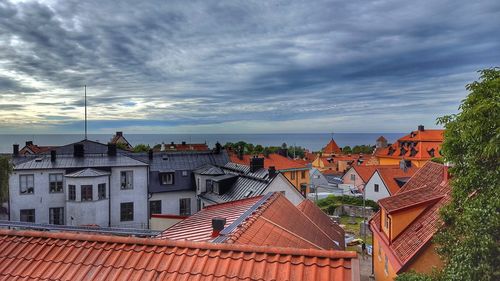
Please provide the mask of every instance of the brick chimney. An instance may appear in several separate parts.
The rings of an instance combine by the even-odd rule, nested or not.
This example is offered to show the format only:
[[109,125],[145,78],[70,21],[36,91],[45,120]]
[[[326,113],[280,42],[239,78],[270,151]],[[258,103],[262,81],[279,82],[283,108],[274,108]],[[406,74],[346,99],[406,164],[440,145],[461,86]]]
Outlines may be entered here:
[[116,136],[122,137],[123,136],[123,132],[121,131],[117,131],[116,134]]
[[211,237],[213,238],[218,237],[221,231],[223,230],[226,223],[226,219],[225,218],[217,217],[216,218],[212,218],[212,233]]
[[260,157],[255,156],[250,159],[250,170],[252,173],[255,172],[260,169],[264,168],[264,158],[260,158]]
[[451,175],[449,170],[452,166],[449,162],[445,162],[444,164],[443,175],[443,181],[446,182],[450,180],[452,176]]
[[13,144],[13,154],[14,156],[18,156],[19,154],[19,144]]
[[275,167],[276,166],[270,166],[268,170],[268,174],[269,178],[273,178],[275,177],[277,173]]
[[419,125],[418,127],[418,131],[424,131],[424,125]]

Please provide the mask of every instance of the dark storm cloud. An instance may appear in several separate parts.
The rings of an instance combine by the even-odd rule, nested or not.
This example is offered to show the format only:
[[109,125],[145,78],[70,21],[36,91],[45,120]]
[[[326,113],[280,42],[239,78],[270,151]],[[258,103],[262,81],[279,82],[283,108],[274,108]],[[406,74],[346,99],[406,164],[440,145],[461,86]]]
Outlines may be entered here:
[[[500,2],[492,0],[479,2],[463,1],[289,1],[143,1],[121,1],[111,3],[100,1],[1,2],[0,8],[0,73],[9,71],[9,78],[0,79],[0,95],[39,90],[41,102],[48,96],[59,101],[50,104],[57,109],[70,112],[83,106],[83,85],[88,85],[88,103],[104,126],[95,124],[95,128],[113,125],[148,126],[170,126],[216,124],[223,122],[264,122],[351,117],[350,130],[362,131],[377,124],[356,121],[365,116],[378,121],[381,131],[413,128],[415,124],[400,123],[396,129],[383,120],[399,115],[413,115],[415,122],[422,116],[440,116],[454,111],[465,94],[464,85],[477,77],[476,70],[500,64]],[[54,122],[60,119],[38,114],[38,122]],[[57,123],[53,123],[63,130],[69,129]]]

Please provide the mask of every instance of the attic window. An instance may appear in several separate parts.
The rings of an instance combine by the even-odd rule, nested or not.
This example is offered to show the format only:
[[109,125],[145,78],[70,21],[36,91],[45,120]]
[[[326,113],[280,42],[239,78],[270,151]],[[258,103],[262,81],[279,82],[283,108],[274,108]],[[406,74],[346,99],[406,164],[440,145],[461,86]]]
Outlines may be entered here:
[[410,152],[410,156],[412,157],[416,155],[418,152],[415,148],[412,147]]
[[407,152],[407,150],[403,147],[401,147],[400,152],[400,156],[402,156],[406,154]]
[[428,150],[428,154],[432,157],[435,157],[435,152],[434,148],[430,148],[432,149]]
[[395,149],[391,146],[390,146],[388,151],[388,155],[392,155],[395,151]]
[[162,160],[168,160],[168,156],[167,155],[163,155],[162,158]]
[[161,173],[159,174],[160,180],[160,184],[163,185],[170,185],[174,184],[174,173]]
[[250,190],[246,192],[244,196],[247,198],[251,195],[253,194],[253,190]]
[[35,162],[42,162],[43,158],[39,157],[35,159]]

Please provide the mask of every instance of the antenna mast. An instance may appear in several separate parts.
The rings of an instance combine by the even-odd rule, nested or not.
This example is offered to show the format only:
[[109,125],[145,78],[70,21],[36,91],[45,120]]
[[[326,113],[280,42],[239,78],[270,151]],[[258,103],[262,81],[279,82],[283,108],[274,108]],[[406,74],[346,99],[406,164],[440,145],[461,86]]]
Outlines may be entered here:
[[85,140],[87,140],[87,105],[86,90],[86,85],[84,85],[85,93]]

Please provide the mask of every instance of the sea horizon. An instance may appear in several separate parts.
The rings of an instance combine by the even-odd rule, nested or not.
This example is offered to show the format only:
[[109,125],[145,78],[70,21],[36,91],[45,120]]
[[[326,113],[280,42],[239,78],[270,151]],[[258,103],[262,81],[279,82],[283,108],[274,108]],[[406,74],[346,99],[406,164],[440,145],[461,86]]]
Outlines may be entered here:
[[[266,146],[279,146],[285,143],[290,146],[300,146],[313,151],[319,151],[329,142],[332,137],[331,133],[270,133],[248,134],[204,134],[200,133],[184,134],[177,133],[163,134],[136,134],[124,132],[124,136],[132,145],[145,144],[152,146],[156,144],[173,142],[179,143],[184,141],[188,143],[207,143],[208,147],[213,147],[217,141],[223,144],[230,142],[244,141],[248,143],[259,144]],[[12,144],[18,144],[23,147],[26,141],[31,141],[35,144],[43,146],[58,146],[80,141],[84,139],[84,134],[63,134],[0,134],[0,153],[7,153],[12,152]],[[376,139],[381,135],[385,137],[390,143],[405,135],[405,133],[334,133],[333,137],[339,146],[371,145],[375,145]],[[88,134],[86,139],[103,143],[107,143],[112,138],[113,134]]]

